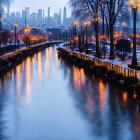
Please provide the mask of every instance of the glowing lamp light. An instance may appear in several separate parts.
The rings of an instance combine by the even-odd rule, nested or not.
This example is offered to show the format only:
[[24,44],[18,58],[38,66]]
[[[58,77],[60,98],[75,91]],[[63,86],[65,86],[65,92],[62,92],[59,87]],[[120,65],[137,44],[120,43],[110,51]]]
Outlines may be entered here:
[[90,23],[90,21],[88,21],[83,23],[85,24],[83,25],[88,26]]
[[122,23],[123,26],[127,25],[125,24],[127,23]]
[[15,26],[16,27],[19,25],[16,23]]
[[76,26],[78,25],[78,22],[73,22],[73,25]]

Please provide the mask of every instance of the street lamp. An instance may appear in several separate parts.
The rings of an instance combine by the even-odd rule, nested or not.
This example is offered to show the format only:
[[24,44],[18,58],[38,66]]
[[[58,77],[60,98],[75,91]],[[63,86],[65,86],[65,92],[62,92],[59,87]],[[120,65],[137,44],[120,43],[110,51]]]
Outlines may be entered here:
[[131,65],[134,66],[136,66],[138,63],[137,62],[136,47],[136,17],[137,11],[140,7],[140,0],[129,0],[130,5],[133,12],[133,56]]
[[67,40],[68,32],[68,28],[66,28],[66,42],[67,44]]
[[17,41],[16,40],[17,36],[16,38],[17,34],[17,28],[18,24],[17,23],[13,26],[15,26],[15,46]]
[[74,30],[74,45],[75,43],[74,47],[76,48],[77,36],[77,28],[78,22],[73,22]]
[[26,29],[25,27],[25,33],[29,35],[26,35],[26,48],[27,46],[27,39],[29,39],[29,47],[30,45],[30,34],[29,36],[30,30],[31,32],[29,25]]
[[86,22],[84,22],[84,24],[86,28],[86,55],[88,52],[88,34],[87,29],[88,31],[88,25],[91,23],[88,21]]
[[122,23],[123,29],[123,34],[125,37],[125,27],[126,23],[124,22]]

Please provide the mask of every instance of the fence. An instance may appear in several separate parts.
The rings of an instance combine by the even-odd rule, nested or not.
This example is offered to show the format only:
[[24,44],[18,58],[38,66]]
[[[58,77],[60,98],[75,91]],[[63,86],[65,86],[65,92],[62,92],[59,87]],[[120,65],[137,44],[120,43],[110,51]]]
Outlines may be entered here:
[[[103,60],[98,59],[94,57],[83,54],[78,53],[74,52],[79,55],[85,59],[89,59],[94,61],[94,63],[98,65],[102,65],[107,66],[108,70],[115,70],[119,73],[122,73],[126,76],[134,76],[140,78],[140,77],[137,76],[140,75],[140,72],[134,69],[129,68],[114,64],[110,62],[107,62]],[[71,52],[71,50],[67,49],[67,51]]]

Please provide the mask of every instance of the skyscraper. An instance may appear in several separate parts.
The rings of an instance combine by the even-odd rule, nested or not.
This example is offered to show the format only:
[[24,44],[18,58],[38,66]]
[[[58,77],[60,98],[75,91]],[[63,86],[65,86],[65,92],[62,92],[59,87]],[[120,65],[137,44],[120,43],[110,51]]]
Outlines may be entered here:
[[32,22],[33,26],[36,26],[37,25],[38,15],[37,13],[32,13]]
[[10,4],[8,2],[7,7],[7,17],[9,20],[10,14]]
[[43,21],[43,13],[42,9],[39,9],[38,12],[38,25],[42,25]]
[[63,26],[66,26],[67,24],[67,13],[66,6],[64,7],[63,16]]
[[44,9],[43,10],[43,25],[45,20],[45,18],[44,20],[45,16]]
[[30,9],[31,8],[27,7],[25,9],[25,18],[26,22],[25,20],[27,26],[28,25],[30,24]]
[[25,24],[25,10],[22,10],[22,24]]
[[61,9],[60,7],[59,13],[59,17],[58,24],[61,25]]
[[12,12],[11,15],[11,19],[12,23],[15,23],[15,12]]
[[48,7],[48,16],[47,23],[49,26],[51,21],[50,12],[50,7]]
[[50,17],[50,7],[48,7],[48,17]]

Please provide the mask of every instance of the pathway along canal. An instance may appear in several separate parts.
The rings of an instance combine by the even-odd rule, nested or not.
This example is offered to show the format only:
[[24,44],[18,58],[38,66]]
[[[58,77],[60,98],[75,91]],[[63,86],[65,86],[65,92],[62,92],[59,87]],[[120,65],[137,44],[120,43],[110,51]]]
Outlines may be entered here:
[[14,69],[7,73],[0,80],[0,139],[3,140],[70,140],[140,140],[140,104],[135,99],[135,97],[130,97],[124,92],[94,77],[92,79],[85,75],[83,69],[79,69],[68,64],[59,58],[55,47],[49,47],[31,57],[29,57]]

